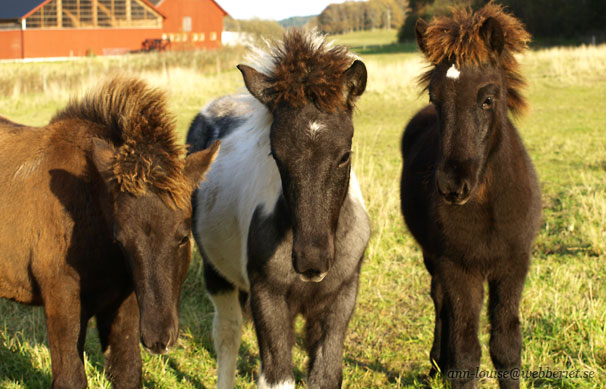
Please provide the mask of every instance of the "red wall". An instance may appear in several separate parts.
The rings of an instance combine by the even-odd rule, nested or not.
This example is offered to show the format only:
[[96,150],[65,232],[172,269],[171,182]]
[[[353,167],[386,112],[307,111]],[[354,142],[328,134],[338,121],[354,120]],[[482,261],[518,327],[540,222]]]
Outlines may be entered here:
[[148,38],[161,38],[161,29],[114,29],[46,30],[33,29],[24,31],[25,51],[25,57],[43,57],[80,56],[87,55],[89,51],[96,55],[117,54],[140,49],[144,40]]
[[[223,18],[226,14],[212,0],[164,0],[156,7],[160,12],[166,16],[163,23],[163,31],[166,37],[174,36],[171,40],[171,48],[176,49],[199,48],[217,48],[221,46],[221,33],[223,29]],[[191,17],[192,21],[191,31],[187,32],[183,30],[183,17]],[[199,39],[201,34],[204,34],[204,41],[194,41],[194,35],[197,35]],[[217,35],[215,40],[211,40],[211,35],[213,32]],[[176,42],[177,33],[181,42]]]
[[[84,56],[90,52],[96,55],[102,55],[117,54],[141,49],[143,40],[150,38],[160,39],[163,32],[159,29],[32,29],[23,31],[24,47],[24,58]],[[21,47],[21,30],[0,31],[0,58],[22,58]]]
[[13,59],[22,58],[21,30],[2,30],[0,33],[0,59]]

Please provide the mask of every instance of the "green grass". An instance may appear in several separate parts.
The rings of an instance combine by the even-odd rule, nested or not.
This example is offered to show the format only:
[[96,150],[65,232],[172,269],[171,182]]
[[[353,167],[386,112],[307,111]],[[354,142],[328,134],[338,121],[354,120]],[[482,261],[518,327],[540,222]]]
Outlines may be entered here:
[[397,43],[397,30],[393,29],[386,30],[384,29],[374,29],[376,30],[360,31],[330,36],[336,43],[350,47],[355,52],[361,55],[366,55],[409,52],[415,52],[417,49],[415,42]]
[[359,31],[349,33],[334,35],[329,37],[339,44],[354,47],[374,45],[386,45],[396,43],[397,39],[397,30],[393,29],[373,29],[375,30]]
[[[524,345],[522,358],[523,370],[581,370],[594,372],[593,379],[525,379],[521,387],[584,388],[606,387],[606,103],[606,47],[559,49],[532,52],[520,58],[525,74],[530,81],[527,95],[533,110],[516,122],[539,173],[543,195],[543,224],[537,238],[521,306]],[[420,387],[427,384],[428,354],[432,339],[433,307],[429,294],[430,279],[422,263],[420,251],[405,228],[399,211],[400,139],[405,122],[428,101],[414,82],[426,65],[417,53],[361,54],[369,71],[368,89],[361,98],[355,115],[354,164],[371,217],[373,234],[362,270],[357,308],[348,331],[344,354],[344,388]],[[183,290],[181,308],[181,336],[178,347],[167,356],[151,356],[143,352],[145,387],[195,388],[216,386],[216,361],[211,339],[212,307],[204,292],[201,263],[197,252]],[[0,388],[38,388],[50,385],[50,361],[42,309],[22,306],[8,301],[0,301]],[[237,90],[242,84],[238,70],[200,70],[183,63],[161,69],[130,68],[130,72],[168,90],[182,136],[195,113],[209,100]],[[84,83],[62,86],[60,75],[46,90],[0,94],[0,113],[20,122],[41,126],[75,93],[80,93],[104,76],[105,59],[92,59],[99,62]],[[254,388],[259,369],[258,351],[251,321],[245,324],[239,362],[237,387]],[[86,366],[90,387],[108,387],[93,321],[86,344]],[[293,354],[298,385],[305,386],[305,356],[299,338]],[[481,318],[482,369],[492,369],[488,351],[488,322],[485,314]],[[54,64],[19,65],[21,71],[36,78],[43,69],[53,69]],[[62,64],[66,74],[85,71],[91,65],[85,60]],[[479,386],[489,388],[497,386],[493,379],[483,379]],[[428,382],[433,387],[447,387],[440,379]],[[0,63],[0,76],[14,65]],[[23,80],[23,84],[39,85],[39,81]]]

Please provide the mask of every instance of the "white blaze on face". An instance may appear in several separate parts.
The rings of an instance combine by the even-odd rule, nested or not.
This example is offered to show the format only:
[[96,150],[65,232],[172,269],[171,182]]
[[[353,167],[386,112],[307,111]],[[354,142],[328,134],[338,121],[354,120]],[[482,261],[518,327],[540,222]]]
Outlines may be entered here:
[[460,74],[460,72],[456,67],[454,64],[447,70],[446,77],[450,78],[455,80],[459,78]]
[[324,129],[324,127],[321,123],[313,121],[312,120],[309,124],[308,129],[309,136],[313,139],[317,138],[318,133]]

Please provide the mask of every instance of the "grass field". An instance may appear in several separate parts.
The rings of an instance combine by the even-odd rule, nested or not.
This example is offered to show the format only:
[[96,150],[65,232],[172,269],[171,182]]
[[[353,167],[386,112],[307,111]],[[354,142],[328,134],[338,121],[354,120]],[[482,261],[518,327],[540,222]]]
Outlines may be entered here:
[[[522,380],[522,387],[606,388],[606,45],[595,48],[558,48],[531,52],[519,58],[529,82],[528,95],[532,110],[516,123],[538,170],[543,194],[543,223],[536,243],[521,306],[524,345],[522,359],[523,371],[590,371],[594,378],[565,379],[533,378]],[[404,124],[429,99],[420,93],[415,81],[426,65],[418,53],[365,54],[360,52],[369,70],[368,91],[361,97],[355,117],[354,164],[371,217],[373,233],[362,271],[357,308],[349,328],[344,355],[344,388],[418,387],[428,384],[434,387],[446,387],[441,380],[426,381],[429,368],[428,354],[432,339],[433,307],[429,294],[429,279],[418,248],[403,224],[399,209],[400,139]],[[184,61],[146,67],[136,65],[148,60],[139,56],[112,60],[99,58],[52,64],[0,64],[0,114],[33,126],[45,124],[56,110],[65,105],[70,95],[80,94],[111,73],[123,72],[140,76],[169,91],[172,110],[177,114],[179,131],[184,134],[195,113],[210,100],[243,86],[237,69],[220,71],[238,59],[224,57],[218,73],[213,59],[207,67]],[[196,252],[182,295],[181,314],[182,333],[178,347],[167,356],[151,356],[143,351],[145,387],[165,388],[202,388],[216,385],[216,362],[211,339],[212,307],[204,292],[200,259]],[[50,386],[50,359],[42,310],[0,300],[0,388],[37,388]],[[237,387],[253,388],[259,372],[258,350],[251,322],[245,324],[238,368]],[[86,366],[90,387],[107,387],[94,321],[90,323],[86,349]],[[305,357],[299,337],[294,353],[296,385],[305,387]],[[492,369],[487,347],[489,325],[484,314],[481,319],[482,369]],[[343,37],[342,41],[354,47],[387,44],[361,36],[357,45],[354,37]],[[494,379],[481,379],[480,387],[496,387]]]

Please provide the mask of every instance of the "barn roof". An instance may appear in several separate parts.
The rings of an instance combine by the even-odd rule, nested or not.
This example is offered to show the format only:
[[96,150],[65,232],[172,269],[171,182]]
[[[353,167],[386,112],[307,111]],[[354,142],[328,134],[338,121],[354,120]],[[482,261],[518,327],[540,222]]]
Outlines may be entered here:
[[228,16],[229,14],[214,0],[210,0],[225,14],[223,15]]
[[[2,0],[2,4],[0,4],[0,20],[7,19],[17,19],[28,16],[44,4],[50,2],[50,0]],[[141,0],[162,17],[167,18],[154,6],[160,1]]]
[[47,0],[3,0],[0,6],[0,19],[18,19],[24,16],[34,9],[41,5],[43,3]]
[[[166,0],[147,0],[151,3],[156,7],[157,7]],[[224,13],[224,16],[228,16],[229,14],[214,0],[209,0],[213,3]]]

